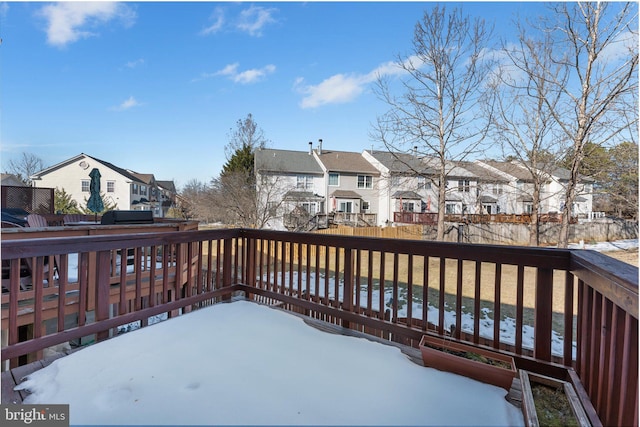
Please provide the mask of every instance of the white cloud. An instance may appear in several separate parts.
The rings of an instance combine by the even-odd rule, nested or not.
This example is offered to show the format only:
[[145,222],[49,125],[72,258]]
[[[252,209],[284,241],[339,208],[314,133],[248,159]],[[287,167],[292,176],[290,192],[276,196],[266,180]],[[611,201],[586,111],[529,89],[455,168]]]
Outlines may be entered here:
[[264,27],[269,24],[278,22],[273,18],[273,14],[277,12],[277,9],[273,8],[266,8],[252,5],[251,7],[242,11],[236,26],[239,29],[248,33],[253,36],[261,36]]
[[275,72],[276,66],[270,64],[260,69],[253,69],[244,71],[233,76],[233,80],[238,83],[245,84],[253,83],[262,79],[267,75]]
[[113,111],[124,111],[142,105],[141,103],[136,100],[133,96],[130,96],[129,98],[124,101],[119,105],[110,109]]
[[405,72],[396,62],[388,62],[380,65],[370,72],[366,74],[336,74],[326,79],[317,85],[305,85],[303,78],[298,78],[294,84],[294,88],[300,93],[305,95],[300,104],[301,108],[313,108],[328,104],[346,103],[352,101],[364,92],[367,86],[375,81],[380,77],[400,75]]
[[613,39],[611,43],[606,46],[600,54],[600,58],[603,63],[616,63],[619,61],[628,61],[633,55],[637,55],[638,49],[638,34],[631,31],[625,31],[620,33],[617,37]]
[[299,79],[296,82],[298,91],[306,95],[301,102],[301,108],[313,108],[327,104],[345,103],[351,101],[357,97],[363,92],[367,82],[365,76],[349,76],[342,74],[337,74],[326,79],[318,85],[310,85],[302,86],[303,80]]
[[141,58],[136,60],[127,62],[125,65],[126,68],[132,68],[132,69],[142,65],[145,63],[145,60]]
[[237,74],[237,70],[239,66],[238,62],[233,64],[230,64],[226,66],[221,70],[217,72],[212,74],[212,76],[220,75],[227,76],[232,76]]
[[269,64],[259,69],[252,69],[241,71],[239,71],[239,63],[232,63],[234,64],[229,64],[219,71],[212,73],[203,73],[199,78],[192,80],[195,81],[220,76],[224,76],[230,78],[233,82],[243,84],[251,84],[261,80],[270,74],[273,74],[276,70],[275,65]]
[[215,34],[223,28],[225,22],[223,8],[217,7],[214,11],[211,17],[213,24],[212,24],[201,31],[201,35]]
[[4,2],[0,3],[0,18],[6,18],[8,14],[9,9],[9,5],[7,2]]
[[44,6],[39,13],[45,18],[47,26],[46,30],[48,43],[54,46],[63,47],[70,43],[98,34],[90,30],[113,20],[119,20],[126,26],[132,25],[135,18],[135,13],[128,5],[110,2],[62,2]]

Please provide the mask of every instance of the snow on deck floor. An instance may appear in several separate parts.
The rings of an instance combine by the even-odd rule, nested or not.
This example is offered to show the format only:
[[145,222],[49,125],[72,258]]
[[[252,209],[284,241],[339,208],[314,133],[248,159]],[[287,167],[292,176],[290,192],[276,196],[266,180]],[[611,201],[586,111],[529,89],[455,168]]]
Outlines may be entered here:
[[279,424],[284,425],[430,425],[516,426],[525,425],[521,411],[506,401],[504,389],[414,364],[396,348],[363,339],[325,333],[309,326],[297,317],[250,302],[239,301],[227,304],[220,304],[126,334],[92,346],[60,359],[43,369],[32,374],[19,386],[33,392],[24,403],[70,404],[71,424],[213,425],[218,424],[253,425]]

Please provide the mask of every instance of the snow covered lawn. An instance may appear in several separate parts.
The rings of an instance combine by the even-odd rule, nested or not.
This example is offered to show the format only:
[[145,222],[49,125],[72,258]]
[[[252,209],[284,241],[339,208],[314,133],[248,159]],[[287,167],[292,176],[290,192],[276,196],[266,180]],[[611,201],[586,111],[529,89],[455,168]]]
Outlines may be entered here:
[[24,403],[70,403],[71,424],[212,425],[216,424],[257,425],[467,425],[516,426],[525,424],[521,411],[505,400],[506,390],[414,364],[396,348],[363,339],[330,334],[314,329],[295,316],[249,302],[240,301],[227,304],[220,304],[122,335],[71,354],[32,374],[20,386],[33,392]]

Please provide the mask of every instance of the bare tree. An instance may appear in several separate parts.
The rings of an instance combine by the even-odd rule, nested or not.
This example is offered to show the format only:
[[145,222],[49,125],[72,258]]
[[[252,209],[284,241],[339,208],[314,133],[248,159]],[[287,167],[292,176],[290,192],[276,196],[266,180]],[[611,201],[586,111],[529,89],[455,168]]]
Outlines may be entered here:
[[203,221],[210,222],[216,220],[215,209],[215,204],[213,198],[213,190],[204,183],[196,179],[192,179],[185,184],[180,193],[178,201],[181,216],[186,219],[197,219]]
[[273,189],[268,185],[257,185],[255,166],[255,151],[264,148],[268,142],[263,132],[258,126],[250,113],[244,120],[238,120],[236,129],[229,134],[229,142],[225,149],[227,160],[219,177],[212,180],[214,209],[218,216],[226,223],[237,226],[253,228],[264,228],[272,217]]
[[451,168],[448,162],[452,160],[461,160],[478,151],[486,132],[486,119],[477,107],[483,95],[483,83],[491,68],[490,61],[483,55],[492,34],[483,21],[478,19],[472,21],[459,10],[447,13],[445,8],[435,7],[429,12],[425,12],[421,21],[417,23],[414,32],[412,55],[397,57],[397,64],[402,72],[400,96],[396,96],[389,79],[381,77],[376,82],[376,93],[389,107],[389,111],[377,119],[371,137],[380,141],[392,152],[409,152],[415,148],[416,154],[432,160],[429,165],[437,171],[437,175],[431,179],[438,190],[438,211],[437,240],[443,240],[445,231],[444,223],[447,177]]
[[16,176],[26,184],[31,185],[31,176],[37,172],[45,168],[45,165],[42,159],[35,154],[23,152],[18,159],[9,161],[7,171]]
[[246,165],[246,158],[237,154],[247,151],[251,156],[257,149],[264,148],[268,141],[265,136],[263,130],[259,128],[256,122],[253,118],[252,114],[248,114],[246,118],[237,121],[235,130],[231,130],[228,136],[229,142],[225,147],[225,151],[227,162],[223,167],[223,174],[228,171],[236,171],[241,167],[253,173],[253,162],[251,161],[250,165]]
[[[543,69],[556,75],[558,81],[566,81],[566,70],[550,61],[551,51],[554,47],[551,38],[547,36],[538,41],[527,37],[524,31],[520,29],[518,43],[505,45],[502,50],[507,60],[497,71],[491,85],[491,92],[494,96],[492,120],[493,140],[501,145],[504,156],[512,158],[520,166],[527,170],[531,178],[531,197],[532,203],[529,244],[536,247],[539,243],[539,213],[543,195],[543,188],[557,165],[556,159],[562,159],[566,147],[560,135],[550,108],[556,109],[559,94],[539,70]],[[531,61],[536,57],[539,61]]]
[[[547,101],[547,106],[567,138],[571,143],[570,156],[571,160],[570,177],[567,185],[558,247],[566,247],[568,243],[569,222],[578,191],[579,171],[585,154],[584,147],[587,142],[607,144],[621,138],[636,140],[638,116],[637,105],[632,116],[627,115],[628,101],[638,89],[638,62],[637,3],[588,2],[572,3],[553,3],[554,18],[559,22],[545,21],[539,30],[550,33],[556,45],[548,54],[552,63],[565,68],[570,80],[558,79],[551,69],[543,70],[545,78],[562,96],[557,106]],[[533,59],[544,64],[539,54]]]
[[267,227],[269,222],[278,216],[278,210],[283,202],[283,195],[282,186],[278,178],[271,180],[266,177],[259,177],[260,182],[257,186],[255,179],[247,180],[246,174],[241,172],[235,172],[223,175],[213,181],[214,197],[217,215],[227,224],[240,227],[261,229]]

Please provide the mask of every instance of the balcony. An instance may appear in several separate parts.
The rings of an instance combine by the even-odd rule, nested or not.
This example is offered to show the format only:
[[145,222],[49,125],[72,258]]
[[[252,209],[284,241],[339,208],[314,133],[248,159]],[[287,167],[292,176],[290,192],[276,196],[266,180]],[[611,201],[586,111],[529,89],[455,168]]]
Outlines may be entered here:
[[[426,331],[496,349],[514,356],[518,367],[573,382],[593,425],[638,425],[638,269],[600,254],[587,251],[392,240],[241,229],[220,230],[131,233],[124,229],[114,234],[24,238],[27,233],[2,233],[2,260],[9,272],[2,297],[3,360],[12,368],[42,359],[47,348],[69,342],[103,341],[116,334],[119,326],[139,322],[143,327],[155,316],[174,317],[242,294],[246,299],[279,307],[336,327],[413,348]],[[30,285],[21,284],[20,270],[25,263],[32,265]]]

